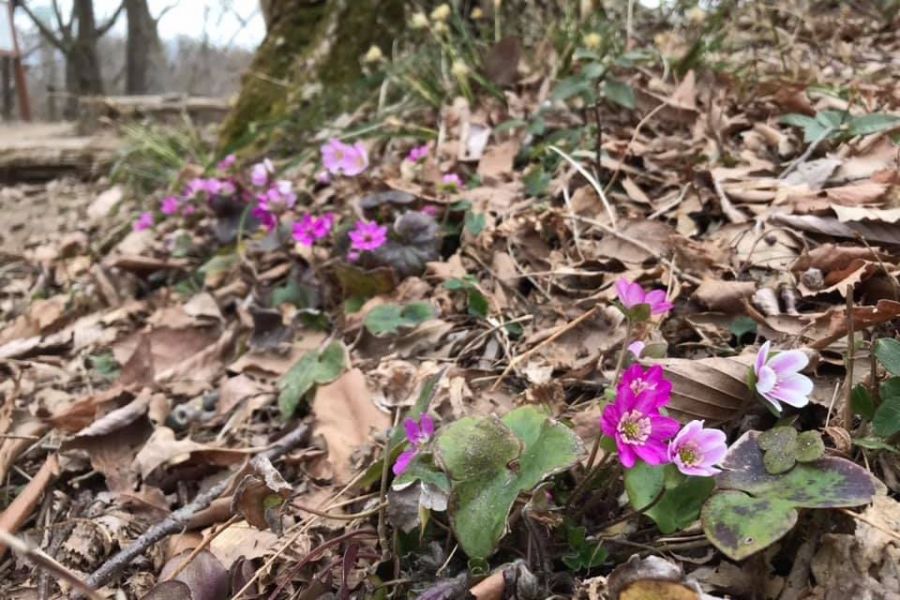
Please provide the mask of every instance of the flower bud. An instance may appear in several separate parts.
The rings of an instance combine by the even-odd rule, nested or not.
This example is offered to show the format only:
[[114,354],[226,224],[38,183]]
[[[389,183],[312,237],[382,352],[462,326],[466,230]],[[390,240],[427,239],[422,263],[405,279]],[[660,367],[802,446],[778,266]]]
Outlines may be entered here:
[[452,63],[451,70],[451,74],[457,78],[460,79],[467,77],[470,71],[466,63],[460,60],[457,60]]
[[429,27],[428,17],[422,12],[418,12],[413,14],[410,21],[410,27],[413,29],[425,29]]
[[595,32],[592,32],[585,35],[583,39],[584,46],[589,49],[594,50],[599,49],[601,45],[603,40],[601,35]]
[[372,45],[364,56],[363,61],[367,64],[373,64],[378,63],[384,60],[384,56],[382,50],[376,45]]
[[447,20],[451,13],[451,8],[447,3],[443,3],[437,7],[431,12],[430,16],[433,21],[438,22],[443,22]]

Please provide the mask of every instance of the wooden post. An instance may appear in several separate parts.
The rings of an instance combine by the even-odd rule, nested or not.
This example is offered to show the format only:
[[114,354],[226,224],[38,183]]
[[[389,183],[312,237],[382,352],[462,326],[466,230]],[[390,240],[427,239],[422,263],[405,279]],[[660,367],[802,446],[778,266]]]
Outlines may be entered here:
[[5,57],[12,60],[15,79],[15,86],[17,94],[20,116],[23,121],[31,121],[31,110],[24,67],[21,57],[21,52],[13,20],[13,11],[12,6],[8,0],[0,0],[0,13],[5,13],[5,19],[0,16],[0,26],[7,26],[9,31],[0,31],[0,41],[4,42],[0,49],[0,57]]

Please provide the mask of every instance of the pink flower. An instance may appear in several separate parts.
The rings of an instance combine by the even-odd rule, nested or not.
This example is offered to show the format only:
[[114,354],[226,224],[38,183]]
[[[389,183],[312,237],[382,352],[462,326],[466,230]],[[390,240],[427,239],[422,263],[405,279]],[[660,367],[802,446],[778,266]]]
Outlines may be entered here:
[[222,172],[226,172],[230,170],[235,164],[237,159],[235,154],[229,154],[220,161],[217,166],[217,169]]
[[630,352],[635,359],[639,359],[646,346],[646,344],[642,341],[638,340],[633,342],[627,346],[627,351]]
[[771,342],[767,341],[760,349],[753,367],[756,391],[780,413],[782,409],[781,402],[796,407],[804,407],[809,401],[808,397],[813,389],[813,382],[799,372],[808,365],[808,357],[802,351],[794,350],[781,352],[769,357]]
[[293,207],[296,203],[297,196],[293,191],[293,185],[290,181],[284,180],[279,180],[272,185],[266,192],[258,195],[257,198],[259,207],[266,211],[277,215],[282,213]]
[[253,165],[251,169],[251,182],[254,186],[261,187],[266,185],[271,175],[274,175],[274,164],[267,158],[259,163]]
[[664,314],[673,308],[673,304],[667,301],[665,290],[653,290],[647,293],[639,284],[630,282],[626,278],[621,278],[616,282],[616,287],[619,299],[622,304],[629,313],[638,306],[645,304],[649,306],[651,315]]
[[434,423],[431,417],[427,414],[422,414],[419,421],[409,418],[405,420],[404,424],[406,435],[410,448],[403,452],[397,459],[393,467],[393,473],[398,476],[405,472],[414,458],[424,447],[434,434]]
[[441,187],[446,191],[452,192],[457,190],[462,187],[462,181],[458,174],[452,173],[447,173],[442,176],[442,183]]
[[306,215],[298,222],[293,225],[293,237],[299,243],[305,246],[312,246],[317,241],[327,236],[330,232],[332,228],[334,220],[334,216],[331,212],[319,218],[316,218],[310,215]]
[[223,186],[223,182],[219,181],[220,180],[213,178],[205,180],[204,188],[208,195],[213,196],[219,195],[222,191]]
[[704,429],[702,420],[693,420],[683,427],[669,444],[668,453],[669,460],[674,463],[681,472],[687,475],[709,477],[715,475],[721,471],[716,465],[722,461],[727,451],[726,436],[724,432],[714,429]]
[[180,207],[180,203],[177,197],[173,196],[168,196],[162,200],[160,209],[163,214],[168,216],[175,215],[178,211]]
[[349,176],[355,176],[363,172],[368,166],[368,155],[364,145],[360,141],[351,146],[333,138],[321,147],[323,165],[328,172],[335,175],[343,174]]
[[236,192],[236,186],[232,180],[224,180],[221,183],[220,195],[230,196]]
[[664,376],[662,366],[655,365],[646,370],[639,364],[635,364],[624,370],[617,387],[617,398],[629,398],[629,402],[649,403],[648,405],[658,409],[668,403],[671,395],[672,385]]
[[368,251],[375,250],[382,246],[387,240],[387,226],[381,226],[374,222],[359,221],[353,230],[348,233],[351,243],[352,249],[360,251]]
[[143,212],[139,217],[134,223],[133,228],[136,231],[143,231],[151,228],[154,226],[155,222],[153,214],[150,212]]
[[356,250],[350,250],[347,254],[347,260],[352,263],[358,261],[360,257],[360,252]]
[[272,231],[276,227],[278,220],[277,216],[265,208],[260,204],[255,207],[251,212],[252,216],[257,219],[262,227],[268,231]]
[[638,458],[653,466],[665,464],[668,460],[667,441],[679,430],[678,421],[659,414],[659,397],[653,394],[644,393],[640,394],[623,393],[621,384],[616,400],[604,409],[601,419],[601,429],[605,435],[614,439],[616,443],[620,461],[625,468],[633,468]]
[[428,156],[429,152],[429,148],[427,144],[412,148],[409,152],[406,158],[407,162],[416,163],[424,159]]
[[186,186],[184,195],[189,198],[195,196],[200,193],[206,192],[207,187],[206,180],[202,178],[194,178],[188,182]]
[[328,171],[323,169],[318,172],[315,176],[316,182],[323,185],[328,185],[331,181],[331,175]]
[[420,212],[429,216],[435,219],[440,213],[440,209],[438,206],[429,204],[422,207]]

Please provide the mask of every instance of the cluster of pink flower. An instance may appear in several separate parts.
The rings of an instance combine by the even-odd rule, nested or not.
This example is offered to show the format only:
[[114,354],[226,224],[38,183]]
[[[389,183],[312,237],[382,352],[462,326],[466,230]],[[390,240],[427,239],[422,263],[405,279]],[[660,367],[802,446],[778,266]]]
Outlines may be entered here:
[[680,471],[688,475],[711,476],[721,471],[716,466],[724,457],[727,449],[725,432],[713,429],[703,429],[703,421],[692,421],[680,429],[677,421],[660,413],[660,409],[670,401],[672,385],[663,375],[662,367],[658,365],[646,369],[636,364],[628,368],[623,374],[617,388],[616,400],[605,408],[601,420],[601,429],[605,435],[615,440],[622,465],[631,469],[639,459],[653,466],[674,463]]
[[[217,168],[223,177],[194,178],[187,182],[182,195],[169,195],[161,200],[158,212],[167,217],[179,215],[187,217],[197,212],[199,202],[204,199],[208,201],[216,197],[234,196],[238,191],[238,186],[236,181],[230,173],[236,162],[236,156],[228,155],[218,163]],[[149,211],[141,214],[134,224],[134,229],[138,231],[149,229],[155,225],[155,218],[154,213]]]
[[356,176],[365,171],[369,164],[369,158],[365,147],[360,141],[352,145],[343,143],[339,140],[333,138],[321,147],[323,167],[331,175]]

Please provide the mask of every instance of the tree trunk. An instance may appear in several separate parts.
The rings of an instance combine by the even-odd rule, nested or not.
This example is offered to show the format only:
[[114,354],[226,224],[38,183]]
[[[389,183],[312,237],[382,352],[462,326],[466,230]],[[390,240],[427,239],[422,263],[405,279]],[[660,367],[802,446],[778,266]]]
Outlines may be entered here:
[[220,145],[224,149],[251,144],[256,131],[264,132],[266,146],[293,146],[303,141],[294,137],[314,133],[313,128],[320,122],[358,105],[361,99],[359,85],[363,75],[360,59],[372,44],[377,44],[389,55],[391,42],[402,30],[405,23],[404,0],[264,0],[267,34],[243,80],[240,94],[234,108],[221,128]]
[[[445,0],[419,0],[415,2],[400,0],[259,0],[267,26],[267,36],[257,51],[250,69],[244,78],[237,103],[220,131],[220,146],[224,151],[249,145],[251,152],[272,149],[290,149],[303,144],[303,138],[314,132],[320,123],[360,104],[379,82],[364,79],[360,59],[373,44],[378,45],[386,55],[391,55],[391,45],[407,26],[404,6],[428,12]],[[519,35],[526,43],[545,38],[552,25],[561,21],[573,6],[570,0],[502,0],[500,21],[503,35]],[[477,5],[493,18],[494,0],[457,0],[456,5],[461,14],[468,15]],[[582,0],[573,7],[583,16],[592,10],[599,0]]]
[[126,94],[133,95],[141,95],[159,91],[158,82],[158,77],[154,77],[161,53],[161,46],[157,30],[157,25],[149,11],[147,0],[125,0],[125,8],[127,19],[126,60]]

